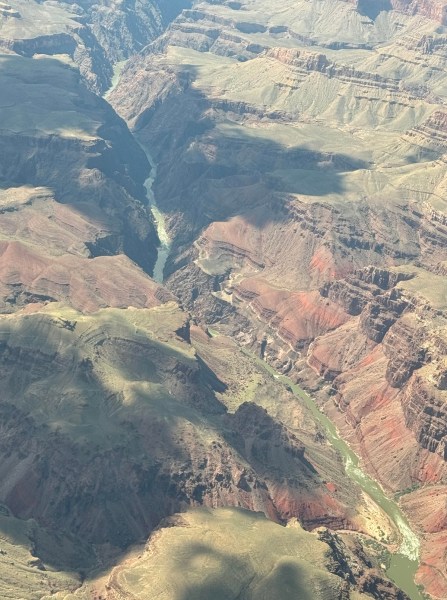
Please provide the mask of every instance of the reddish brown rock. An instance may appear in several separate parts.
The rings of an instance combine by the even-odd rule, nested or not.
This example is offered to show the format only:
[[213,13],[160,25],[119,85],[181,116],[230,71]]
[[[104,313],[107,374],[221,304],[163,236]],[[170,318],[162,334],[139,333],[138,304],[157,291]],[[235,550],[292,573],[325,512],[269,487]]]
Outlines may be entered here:
[[421,558],[421,564],[417,574],[417,581],[435,598],[444,598],[447,593],[447,578],[445,574],[447,567],[447,507],[445,498],[447,491],[445,485],[433,485],[404,495],[401,499],[402,506],[415,518],[422,528],[423,532],[423,538]]
[[270,287],[265,281],[252,278],[244,280],[233,289],[234,296],[246,302],[262,322],[267,323],[279,336],[295,350],[302,348],[316,337],[342,325],[347,321],[347,316],[339,306],[321,297],[317,291],[296,293]]
[[130,306],[140,308],[148,308],[173,298],[168,292],[145,275],[143,271],[128,258],[123,255],[109,257],[105,256],[88,259],[75,255],[47,256],[18,242],[0,242],[0,294],[2,298],[1,304],[4,311],[13,311],[25,304],[36,302],[61,302],[83,312],[95,312],[100,308],[109,307],[126,308]]

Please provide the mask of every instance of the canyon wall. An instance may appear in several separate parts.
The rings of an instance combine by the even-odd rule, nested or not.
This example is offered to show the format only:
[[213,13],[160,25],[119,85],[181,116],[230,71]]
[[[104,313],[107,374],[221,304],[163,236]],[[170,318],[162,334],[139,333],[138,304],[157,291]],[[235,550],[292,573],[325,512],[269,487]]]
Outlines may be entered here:
[[[249,3],[204,3],[179,15],[162,37],[129,62],[110,101],[140,137],[154,147],[159,172],[154,187],[157,200],[166,215],[173,247],[165,271],[167,286],[200,321],[230,336],[309,388],[363,458],[365,466],[391,492],[408,494],[409,515],[417,527],[423,517],[411,500],[415,488],[445,487],[446,401],[444,351],[446,296],[445,116],[444,112],[446,58],[443,52],[444,3],[384,3],[373,9],[365,3],[328,2],[283,4],[280,14],[259,0],[256,12]],[[447,591],[444,575],[446,555],[440,545],[438,554],[420,568],[419,579],[438,598]],[[424,536],[425,549],[440,542],[434,530]]]

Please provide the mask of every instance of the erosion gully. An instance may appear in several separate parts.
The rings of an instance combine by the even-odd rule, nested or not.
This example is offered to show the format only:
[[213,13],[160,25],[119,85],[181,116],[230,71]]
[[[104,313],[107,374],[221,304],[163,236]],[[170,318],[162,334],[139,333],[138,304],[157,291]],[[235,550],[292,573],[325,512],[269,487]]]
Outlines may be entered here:
[[[414,582],[415,575],[419,565],[419,558],[420,542],[398,504],[386,495],[380,485],[362,470],[358,456],[340,436],[335,426],[329,418],[321,412],[312,398],[289,378],[279,374],[263,360],[257,362],[274,377],[289,388],[308,408],[317,422],[322,426],[329,442],[342,456],[347,476],[359,486],[387,515],[399,533],[401,541],[398,551],[392,554],[386,571],[389,578],[413,600],[424,600],[425,596]],[[147,148],[137,140],[147,157],[151,167],[151,171],[144,184],[148,201],[154,220],[160,242],[153,277],[157,282],[162,283],[164,269],[170,250],[170,240],[167,231],[164,216],[157,206],[152,186],[156,176],[156,166]],[[104,96],[106,100],[117,84],[126,61],[115,64],[113,77],[111,86]]]

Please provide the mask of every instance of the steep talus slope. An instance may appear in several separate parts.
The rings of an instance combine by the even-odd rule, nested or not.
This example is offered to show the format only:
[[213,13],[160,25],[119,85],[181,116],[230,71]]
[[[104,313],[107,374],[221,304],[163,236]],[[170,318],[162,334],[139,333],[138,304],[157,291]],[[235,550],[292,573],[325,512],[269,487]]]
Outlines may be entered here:
[[[437,484],[445,495],[446,392],[444,382],[446,225],[446,95],[445,14],[443,2],[384,2],[375,10],[366,2],[281,2],[281,6],[262,0],[237,2],[199,2],[179,16],[162,36],[129,62],[110,100],[143,142],[153,149],[159,168],[154,190],[168,223],[173,246],[165,271],[168,286],[196,316],[231,335],[283,370],[323,392],[318,396],[343,433],[357,447],[370,471],[389,489],[398,493]],[[436,598],[447,594],[445,545],[438,531],[426,530],[420,580]],[[409,493],[404,499],[411,518],[422,526],[423,516]]]

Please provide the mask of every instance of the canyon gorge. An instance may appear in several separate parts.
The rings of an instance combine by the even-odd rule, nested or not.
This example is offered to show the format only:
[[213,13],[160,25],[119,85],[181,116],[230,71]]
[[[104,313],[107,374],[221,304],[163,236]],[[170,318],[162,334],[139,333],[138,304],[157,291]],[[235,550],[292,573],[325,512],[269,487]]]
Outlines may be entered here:
[[445,599],[447,588],[447,0],[122,0],[76,1],[12,0],[0,3],[0,415],[0,597],[14,600],[221,599]]

